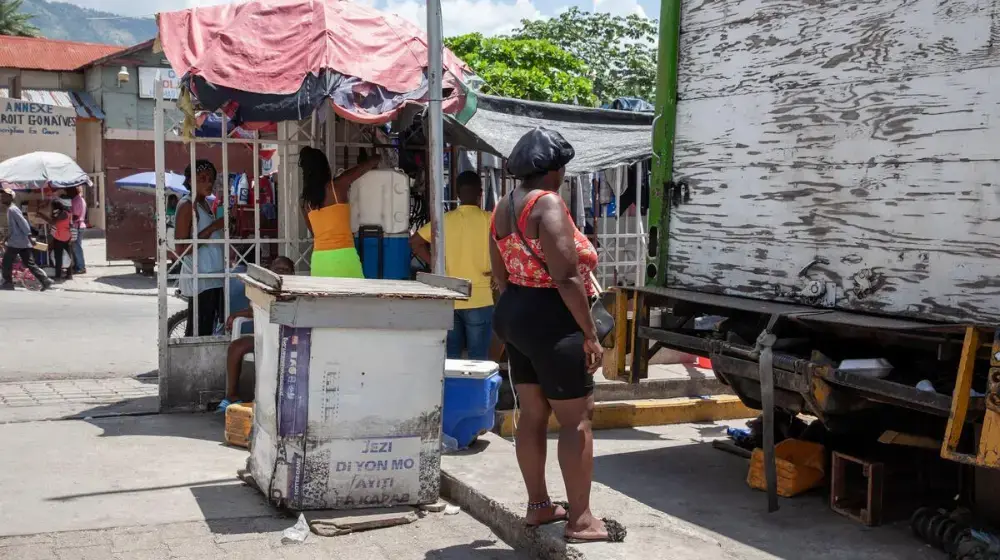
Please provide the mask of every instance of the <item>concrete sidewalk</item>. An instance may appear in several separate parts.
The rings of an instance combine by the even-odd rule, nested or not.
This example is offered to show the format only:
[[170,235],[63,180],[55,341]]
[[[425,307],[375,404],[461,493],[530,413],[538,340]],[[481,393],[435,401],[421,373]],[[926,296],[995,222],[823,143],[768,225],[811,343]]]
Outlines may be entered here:
[[0,558],[74,560],[216,558],[292,559],[341,558],[385,560],[434,558],[515,560],[521,557],[485,527],[467,515],[428,514],[412,525],[327,539],[312,534],[303,545],[281,545],[281,531],[296,522],[267,505],[260,494],[235,480],[235,472],[246,464],[247,451],[222,445],[223,417],[211,414],[191,415],[159,415],[98,419],[87,421],[32,422],[0,425],[0,536]]
[[0,424],[46,420],[96,418],[113,416],[156,413],[158,409],[158,381],[155,374],[135,378],[79,379],[0,383]]
[[[512,545],[543,559],[605,560],[627,560],[643,558],[697,558],[701,560],[766,560],[781,559],[846,560],[861,558],[872,560],[943,560],[944,556],[913,537],[907,523],[870,529],[831,512],[821,493],[781,500],[781,510],[768,515],[765,494],[746,487],[747,460],[713,449],[709,441],[724,436],[727,425],[742,426],[745,421],[726,423],[711,422],[596,432],[592,507],[596,515],[617,519],[629,529],[626,543],[565,544],[562,523],[527,531],[523,526],[526,498],[512,443],[492,434],[482,437],[473,451],[443,457],[443,492]],[[557,460],[556,439],[552,437],[548,453],[547,480],[553,500],[565,498]]]

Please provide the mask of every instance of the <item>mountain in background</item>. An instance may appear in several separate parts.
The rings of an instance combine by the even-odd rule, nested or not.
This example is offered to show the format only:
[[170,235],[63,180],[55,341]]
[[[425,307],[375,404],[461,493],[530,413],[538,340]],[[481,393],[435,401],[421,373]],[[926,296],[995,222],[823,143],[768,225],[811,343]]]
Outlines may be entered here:
[[157,34],[157,27],[154,18],[143,19],[122,17],[115,14],[89,9],[66,3],[41,0],[23,0],[22,12],[34,15],[31,24],[40,29],[42,36],[46,38],[81,42],[111,44],[127,47],[139,44],[152,38]]

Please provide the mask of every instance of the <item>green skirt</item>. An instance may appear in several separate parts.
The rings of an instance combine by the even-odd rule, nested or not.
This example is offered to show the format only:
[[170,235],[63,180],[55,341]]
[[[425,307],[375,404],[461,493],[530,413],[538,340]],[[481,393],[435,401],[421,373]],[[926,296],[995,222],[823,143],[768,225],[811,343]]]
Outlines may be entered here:
[[311,275],[318,277],[364,278],[362,266],[357,250],[353,248],[318,251],[313,251],[311,259]]

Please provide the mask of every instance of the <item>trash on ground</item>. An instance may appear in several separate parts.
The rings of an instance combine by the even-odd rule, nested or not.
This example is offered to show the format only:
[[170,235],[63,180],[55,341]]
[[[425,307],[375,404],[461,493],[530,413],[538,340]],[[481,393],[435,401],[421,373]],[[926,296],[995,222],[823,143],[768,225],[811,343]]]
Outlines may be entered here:
[[297,521],[292,527],[290,527],[284,530],[282,534],[282,544],[299,544],[305,542],[310,532],[309,526],[304,514],[300,514]]
[[445,515],[458,515],[462,509],[458,506],[449,504],[445,507],[444,512]]
[[420,508],[423,511],[433,513],[439,513],[444,512],[448,505],[447,503],[442,501],[438,501],[437,503],[421,505]]

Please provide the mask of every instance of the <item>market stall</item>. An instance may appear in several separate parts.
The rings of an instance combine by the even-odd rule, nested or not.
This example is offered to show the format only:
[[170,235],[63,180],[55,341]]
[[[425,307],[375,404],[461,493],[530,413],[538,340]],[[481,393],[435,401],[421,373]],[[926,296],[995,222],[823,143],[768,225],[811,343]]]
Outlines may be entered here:
[[[178,105],[184,115],[184,122],[168,122],[165,102],[158,103],[156,114],[156,173],[166,173],[163,153],[170,135],[185,137],[193,168],[206,144],[224,146],[214,163],[222,177],[230,176],[229,146],[240,145],[253,151],[254,170],[248,173],[247,207],[234,212],[233,204],[221,206],[225,226],[217,239],[177,240],[192,263],[190,271],[170,272],[166,266],[159,266],[161,333],[160,337],[161,407],[166,410],[201,408],[221,399],[224,381],[221,367],[229,337],[216,336],[169,339],[166,327],[166,303],[175,282],[203,283],[218,282],[224,286],[224,317],[232,311],[230,289],[236,268],[251,263],[266,265],[268,253],[289,256],[300,274],[308,274],[311,243],[299,210],[300,185],[298,154],[303,145],[323,149],[335,171],[353,166],[362,151],[382,150],[383,168],[396,168],[392,133],[382,126],[395,120],[404,107],[426,99],[426,41],[420,29],[405,20],[351,2],[287,0],[191,9],[159,15],[159,46],[184,83]],[[266,172],[259,165],[261,152],[269,147],[275,149],[279,167],[272,175],[279,188],[274,189],[276,229],[273,239],[264,236],[265,198],[259,187]],[[449,52],[444,53],[445,85],[452,92],[465,92],[476,77]],[[226,265],[221,272],[202,273],[198,264],[200,248],[221,244]],[[157,196],[159,252],[160,265],[169,262],[164,196]],[[465,107],[463,96],[452,94],[444,104],[446,113],[457,114]],[[206,112],[219,118],[218,135],[204,133]],[[197,322],[202,310],[195,297],[190,321]],[[384,229],[387,235],[408,235],[394,224]],[[238,239],[233,213],[241,214],[242,239]],[[402,188],[402,201],[408,206],[409,190]],[[228,41],[210,40],[224,34]],[[257,17],[263,10],[269,17]]]

